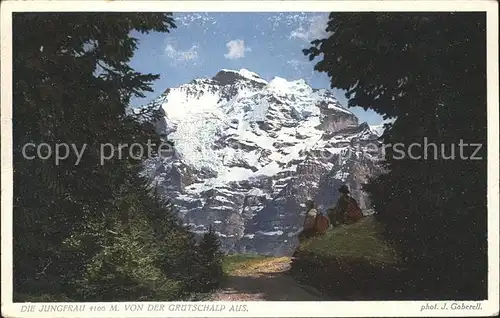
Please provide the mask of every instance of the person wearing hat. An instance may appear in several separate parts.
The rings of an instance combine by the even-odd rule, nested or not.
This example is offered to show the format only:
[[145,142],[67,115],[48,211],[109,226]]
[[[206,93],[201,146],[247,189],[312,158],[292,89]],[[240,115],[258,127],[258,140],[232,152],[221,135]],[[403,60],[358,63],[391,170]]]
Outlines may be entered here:
[[330,223],[334,226],[341,224],[349,224],[355,222],[364,216],[363,215],[355,199],[348,194],[350,193],[349,189],[346,185],[342,185],[339,189],[340,197],[337,202],[336,206],[332,209],[328,209],[328,216],[330,220]]
[[303,230],[302,231],[299,235],[299,241],[315,236],[317,234],[316,232],[315,223],[318,212],[315,207],[314,201],[310,199],[307,199],[305,203],[306,209],[306,214],[303,226]]

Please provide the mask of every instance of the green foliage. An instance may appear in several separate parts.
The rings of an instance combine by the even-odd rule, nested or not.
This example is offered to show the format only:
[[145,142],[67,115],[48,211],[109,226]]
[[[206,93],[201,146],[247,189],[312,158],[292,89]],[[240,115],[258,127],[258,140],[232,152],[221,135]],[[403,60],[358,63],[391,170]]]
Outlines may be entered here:
[[[486,18],[485,13],[331,13],[327,28],[332,34],[329,38],[313,41],[313,47],[303,51],[312,59],[321,55],[323,59],[314,66],[316,71],[328,73],[332,87],[346,89],[350,107],[356,105],[374,110],[386,118],[396,118],[395,123],[387,125],[383,138],[386,145],[400,143],[408,146],[415,142],[422,145],[427,137],[427,143],[445,144],[448,157],[452,143],[457,147],[454,160],[441,159],[441,148],[413,148],[412,156],[422,155],[421,159],[399,159],[389,147],[386,157],[386,166],[389,172],[370,182],[366,188],[371,196],[379,217],[387,226],[387,237],[399,245],[409,263],[414,265],[415,280],[421,281],[427,297],[448,294],[458,298],[484,298],[486,294],[487,264],[486,153]],[[461,138],[466,143],[484,144],[476,156],[483,160],[461,160],[458,145]],[[468,146],[463,152],[463,157],[470,157],[476,149]]]
[[74,302],[75,300],[70,298],[63,294],[44,294],[38,295],[33,293],[27,294],[18,294],[14,293],[14,299],[19,300],[21,300],[27,302]]
[[[128,64],[137,46],[137,40],[131,36],[131,31],[147,32],[167,32],[175,26],[171,14],[157,13],[15,13],[13,19],[13,83],[14,237],[14,293],[22,300],[43,295],[62,300],[66,294],[76,301],[164,300],[183,299],[199,291],[190,285],[197,274],[197,265],[193,262],[197,245],[191,233],[179,223],[172,206],[151,193],[147,180],[139,175],[144,154],[124,152],[101,164],[101,144],[138,144],[157,143],[161,140],[151,124],[128,110],[131,96],[143,96],[158,75],[137,73]],[[57,165],[53,160],[25,159],[21,153],[26,142],[37,145],[43,142],[55,147],[55,143],[66,143],[80,150],[86,145],[81,160],[76,166],[77,158],[73,151]],[[151,109],[141,115],[155,116]]]
[[223,269],[222,265],[223,261],[223,255],[220,251],[220,242],[212,227],[210,227],[208,232],[204,234],[202,239],[198,247],[198,254],[197,260],[201,268],[200,277],[197,283],[199,284],[202,291],[207,292],[218,287],[223,278]]

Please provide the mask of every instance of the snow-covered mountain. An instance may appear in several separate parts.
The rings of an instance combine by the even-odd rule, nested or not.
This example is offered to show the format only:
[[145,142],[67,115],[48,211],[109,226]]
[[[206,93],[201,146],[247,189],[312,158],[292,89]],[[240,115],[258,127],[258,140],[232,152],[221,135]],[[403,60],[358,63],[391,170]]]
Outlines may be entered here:
[[329,90],[311,88],[304,80],[290,81],[277,77],[268,82],[253,72],[243,69],[238,71],[222,70],[212,78],[196,79],[187,84],[167,90],[155,101],[162,116],[155,124],[160,133],[175,144],[175,152],[164,153],[162,157],[147,160],[145,172],[157,185],[161,193],[173,201],[181,217],[197,233],[204,233],[211,224],[221,239],[224,250],[236,252],[253,252],[277,255],[291,254],[297,243],[296,236],[303,222],[303,204],[306,198],[314,198],[321,212],[333,205],[338,198],[338,186],[347,183],[365,213],[371,213],[370,204],[360,188],[368,177],[380,172],[375,147],[378,136],[366,123],[359,124],[356,116],[340,105]]

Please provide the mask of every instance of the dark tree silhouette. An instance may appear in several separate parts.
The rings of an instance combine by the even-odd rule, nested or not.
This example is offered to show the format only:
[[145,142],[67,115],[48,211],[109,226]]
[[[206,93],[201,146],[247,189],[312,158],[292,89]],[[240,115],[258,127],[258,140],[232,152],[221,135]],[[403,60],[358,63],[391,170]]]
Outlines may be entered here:
[[[487,283],[486,132],[486,13],[368,13],[331,13],[326,30],[331,36],[313,41],[311,47],[303,52],[311,59],[322,57],[315,66],[315,71],[328,73],[333,87],[347,90],[348,105],[372,109],[386,118],[396,118],[393,124],[388,124],[383,138],[385,145],[401,143],[407,147],[414,142],[423,145],[412,149],[412,155],[421,159],[401,158],[401,154],[387,148],[386,163],[389,172],[370,182],[366,188],[372,198],[380,220],[387,224],[387,237],[399,244],[413,268],[414,284],[421,283],[422,297],[453,298],[486,298]],[[474,155],[481,160],[470,160],[477,147],[464,147],[461,159],[459,145],[461,138],[465,144],[482,144],[481,149]],[[444,156],[449,157],[455,144],[455,159],[443,159],[441,144],[445,149]],[[424,138],[428,144],[437,144],[425,147]]]
[[207,291],[218,287],[223,277],[223,271],[222,267],[223,255],[220,251],[220,242],[218,237],[212,227],[211,225],[208,232],[204,234],[198,248],[198,259],[201,269],[200,273],[202,274],[200,280],[197,282],[200,284],[201,288]]
[[[151,124],[128,111],[131,96],[143,96],[158,75],[138,73],[128,65],[139,42],[129,32],[166,32],[175,27],[171,14],[154,13],[15,13],[13,19],[13,136],[14,190],[14,291],[16,300],[37,299],[63,300],[69,297],[74,300],[98,301],[145,300],[170,300],[183,298],[195,291],[190,284],[196,271],[192,262],[192,252],[197,246],[188,230],[181,226],[170,205],[160,201],[151,194],[146,180],[140,176],[142,154],[123,152],[122,159],[117,156],[100,164],[100,144],[146,144],[149,139],[156,143],[160,141]],[[58,164],[51,160],[29,160],[23,157],[23,145],[46,143],[53,147],[59,142],[82,148],[87,145],[78,166],[74,152]],[[31,156],[34,151],[29,147],[26,155]]]

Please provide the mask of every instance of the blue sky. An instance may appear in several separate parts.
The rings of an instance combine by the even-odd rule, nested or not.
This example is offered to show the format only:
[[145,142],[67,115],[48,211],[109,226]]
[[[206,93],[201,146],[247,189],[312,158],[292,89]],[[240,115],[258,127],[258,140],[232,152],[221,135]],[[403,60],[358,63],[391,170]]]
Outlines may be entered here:
[[[152,93],[147,93],[145,98],[132,100],[132,104],[136,106],[143,105],[159,96],[166,88],[173,87],[186,83],[195,78],[214,76],[220,69],[233,69],[237,70],[245,68],[258,74],[267,81],[277,76],[290,80],[303,79],[314,88],[331,88],[327,75],[313,71],[315,61],[309,62],[301,50],[310,46],[309,42],[314,39],[324,37],[328,13],[278,12],[255,13],[249,12],[227,13],[191,13],[173,13],[177,28],[166,34],[160,33],[151,33],[147,35],[136,33],[132,35],[140,40],[139,45],[131,64],[138,72],[160,74],[160,78],[154,84]],[[382,122],[382,117],[372,111],[364,111],[361,107],[349,108],[359,119],[375,125]],[[342,90],[332,90],[339,101],[346,107],[347,101]]]

